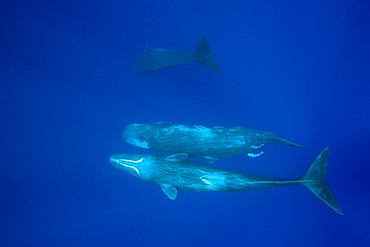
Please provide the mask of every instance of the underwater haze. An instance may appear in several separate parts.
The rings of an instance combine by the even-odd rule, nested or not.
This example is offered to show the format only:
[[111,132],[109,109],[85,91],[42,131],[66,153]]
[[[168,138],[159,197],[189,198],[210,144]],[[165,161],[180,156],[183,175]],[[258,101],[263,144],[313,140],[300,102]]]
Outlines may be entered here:
[[[0,246],[370,246],[370,155],[370,28],[370,1],[185,1],[43,1],[5,0],[0,3],[0,95],[1,123],[0,182]],[[327,180],[344,215],[338,214],[304,187],[294,186],[247,192],[178,192],[176,200],[170,200],[157,185],[148,183],[115,168],[109,162],[109,157],[116,153],[169,155],[131,146],[122,141],[122,132],[130,123],[153,123],[158,121],[230,128],[238,126],[271,132],[304,148],[292,148],[272,142],[262,148],[263,154],[254,158],[244,154],[218,160],[211,166],[265,177],[294,178],[302,176],[323,149],[330,146]],[[213,56],[224,74],[218,74],[197,62],[162,69],[152,73],[134,76],[133,67],[148,43],[149,49],[158,48],[194,52],[202,34],[207,37]]]

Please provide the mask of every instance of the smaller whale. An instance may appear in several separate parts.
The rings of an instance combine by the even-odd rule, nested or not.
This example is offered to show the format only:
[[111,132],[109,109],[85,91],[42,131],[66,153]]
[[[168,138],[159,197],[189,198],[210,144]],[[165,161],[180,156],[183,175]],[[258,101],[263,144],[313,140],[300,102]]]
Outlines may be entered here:
[[329,147],[327,147],[316,159],[304,175],[296,179],[285,179],[265,177],[211,167],[202,163],[188,160],[185,160],[188,154],[176,154],[165,157],[154,155],[144,155],[116,154],[111,156],[109,160],[112,165],[116,168],[139,178],[143,181],[159,185],[164,193],[172,200],[176,199],[178,190],[193,192],[238,192],[260,190],[288,186],[299,185],[307,188],[334,210],[340,214],[343,214],[329,186],[324,180],[327,173],[327,166]]
[[[166,122],[156,122],[158,123],[132,124],[128,125],[125,129],[122,137],[123,141],[131,145],[142,148],[160,152],[179,153],[187,153],[189,157],[194,157],[202,159],[210,163],[212,163],[219,159],[233,156],[248,152],[252,152],[261,148],[266,144],[271,142],[275,142],[295,148],[301,148],[301,146],[276,136],[275,134],[265,131],[260,131],[242,127],[236,127],[228,129],[221,127],[213,127],[213,128],[196,125],[174,124]],[[257,157],[263,153],[263,151],[259,153],[248,153],[247,155],[251,157]]]
[[215,59],[211,54],[210,46],[208,41],[204,35],[202,35],[197,45],[195,54],[189,51],[178,51],[166,49],[148,49],[148,43],[145,48],[144,51],[135,64],[133,68],[133,75],[142,75],[158,71],[158,70],[174,66],[187,64],[196,61],[217,73],[222,74],[222,70]]

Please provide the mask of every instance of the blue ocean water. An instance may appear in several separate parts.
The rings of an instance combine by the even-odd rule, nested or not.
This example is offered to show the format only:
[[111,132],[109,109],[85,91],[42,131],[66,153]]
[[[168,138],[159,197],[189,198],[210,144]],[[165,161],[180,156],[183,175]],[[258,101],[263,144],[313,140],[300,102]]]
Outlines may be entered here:
[[[370,5],[368,1],[249,1],[72,1],[54,2],[21,0],[0,2],[0,102],[1,116],[0,189],[0,246],[291,246],[370,246],[369,180],[370,110],[370,34],[369,15]],[[257,158],[241,155],[217,161],[213,166],[257,175],[284,178],[300,177],[324,148],[330,146],[327,181],[345,215],[339,215],[305,188],[296,186],[241,193],[195,193],[179,191],[176,201],[169,200],[157,185],[146,183],[111,166],[108,159],[114,153],[154,153],[127,145],[120,139],[124,128],[131,123],[147,123],[166,120],[176,123],[231,127],[240,126],[269,131],[288,140],[302,145],[303,149],[294,149],[274,143],[265,146],[263,155]],[[133,76],[132,67],[147,43],[154,48],[195,51],[198,40],[204,34],[208,38],[214,56],[223,70],[223,75],[219,75],[197,63],[174,67],[141,76]]]

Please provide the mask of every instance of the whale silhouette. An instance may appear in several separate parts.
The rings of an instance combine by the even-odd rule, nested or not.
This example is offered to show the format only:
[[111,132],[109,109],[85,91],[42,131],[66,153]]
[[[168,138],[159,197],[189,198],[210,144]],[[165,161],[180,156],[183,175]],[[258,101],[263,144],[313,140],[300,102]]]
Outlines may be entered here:
[[[128,125],[125,129],[122,138],[125,142],[131,145],[142,148],[160,152],[179,153],[187,153],[189,157],[194,157],[202,159],[210,163],[212,163],[219,159],[229,157],[248,152],[252,152],[261,148],[266,144],[271,142],[275,142],[295,148],[301,148],[301,146],[276,136],[275,134],[265,131],[260,131],[242,127],[236,127],[228,129],[221,127],[207,127],[196,125],[174,124],[166,122],[156,122],[158,123],[132,124]],[[263,152],[257,154],[253,153],[247,153],[251,157],[256,157],[262,154]]]
[[307,188],[334,210],[340,214],[343,214],[329,186],[324,180],[327,173],[327,166],[329,147],[326,147],[316,159],[304,175],[296,179],[285,179],[264,177],[212,167],[199,162],[185,160],[189,156],[185,153],[181,154],[176,154],[165,157],[154,155],[115,154],[110,157],[110,162],[114,167],[137,177],[146,182],[156,184],[160,186],[165,194],[172,200],[176,199],[178,190],[194,192],[212,192],[210,191],[237,192],[259,190],[281,187],[285,186],[300,185]]
[[200,39],[196,48],[195,54],[189,51],[180,51],[165,49],[148,49],[148,43],[145,48],[144,51],[135,64],[133,68],[133,75],[142,75],[158,71],[158,70],[174,66],[187,64],[196,61],[217,73],[222,74],[222,71],[214,57],[211,55],[211,51],[209,43],[204,34]]

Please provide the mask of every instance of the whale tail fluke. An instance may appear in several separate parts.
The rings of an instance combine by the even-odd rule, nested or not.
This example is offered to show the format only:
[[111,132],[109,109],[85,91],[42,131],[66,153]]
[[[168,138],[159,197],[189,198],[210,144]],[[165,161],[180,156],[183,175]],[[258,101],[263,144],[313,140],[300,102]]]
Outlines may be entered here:
[[321,153],[312,164],[306,173],[297,180],[303,186],[307,188],[334,210],[340,214],[344,214],[343,213],[338,204],[336,200],[332,191],[329,186],[324,180],[326,178],[327,170],[328,154],[330,147],[326,147]]
[[198,62],[217,73],[221,74],[223,73],[215,58],[211,55],[211,51],[209,43],[205,36],[206,35],[202,35],[200,39],[196,48],[195,58],[196,58]]

